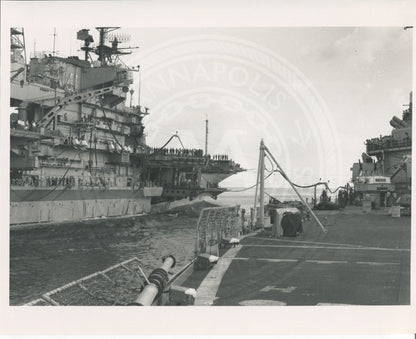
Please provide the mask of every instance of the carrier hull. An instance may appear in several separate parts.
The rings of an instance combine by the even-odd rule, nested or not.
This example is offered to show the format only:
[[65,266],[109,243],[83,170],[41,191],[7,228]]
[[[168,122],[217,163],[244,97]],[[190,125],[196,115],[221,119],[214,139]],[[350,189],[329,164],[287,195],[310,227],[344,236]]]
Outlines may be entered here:
[[157,187],[134,189],[104,189],[58,188],[54,190],[48,189],[38,189],[16,188],[11,189],[10,196],[10,226],[33,223],[49,223],[71,221],[78,221],[104,217],[112,217],[129,216],[151,212],[151,200],[152,196],[160,196],[163,188]]

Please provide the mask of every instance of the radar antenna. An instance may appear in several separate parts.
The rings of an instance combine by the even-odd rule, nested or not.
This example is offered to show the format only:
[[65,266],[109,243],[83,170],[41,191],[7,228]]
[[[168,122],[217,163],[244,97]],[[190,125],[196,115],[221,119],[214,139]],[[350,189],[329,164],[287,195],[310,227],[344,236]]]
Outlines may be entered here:
[[[128,40],[125,36],[119,35],[114,35],[109,38],[109,33],[116,30],[121,27],[96,27],[99,33],[99,41],[96,47],[91,46],[94,40],[88,29],[85,29],[78,31],[77,38],[84,41],[84,45],[81,50],[85,51],[85,60],[92,59],[90,52],[94,52],[98,56],[98,60],[101,66],[104,66],[115,63],[120,55],[132,54],[131,50],[139,47],[132,47],[120,48],[118,43]],[[110,42],[111,46],[107,45],[106,41]]]

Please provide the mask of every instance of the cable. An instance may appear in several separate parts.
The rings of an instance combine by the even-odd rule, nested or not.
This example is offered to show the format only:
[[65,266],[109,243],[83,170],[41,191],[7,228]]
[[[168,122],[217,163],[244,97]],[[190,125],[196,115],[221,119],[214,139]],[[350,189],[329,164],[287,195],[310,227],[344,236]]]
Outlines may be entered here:
[[178,139],[183,149],[185,149],[185,148],[179,136],[177,135],[175,135]]
[[[324,185],[329,191],[332,194],[336,193],[339,189],[347,189],[347,187],[345,186],[340,186],[333,190],[330,189],[327,183],[323,182],[318,182],[314,184],[308,185],[299,185],[292,182],[293,186],[303,189],[310,188],[322,185]],[[285,180],[289,181],[289,180],[285,174],[278,169],[274,169],[273,171],[266,170],[271,173],[269,173],[269,175],[265,177],[265,180],[271,176],[271,174],[275,173],[276,172],[280,173]],[[227,190],[227,192],[241,192],[246,191],[255,187],[257,185],[255,184],[251,186],[240,190]],[[267,194],[270,196],[269,194],[265,192]]]
[[64,149],[62,152],[54,156],[57,157],[61,155],[67,151],[67,149]]
[[272,167],[272,168],[271,170],[267,169],[266,165],[264,163],[265,170],[270,173],[273,172],[274,172],[274,165],[272,161],[267,154],[265,156],[269,161]]
[[[227,190],[227,192],[233,192],[233,193],[237,192],[241,192],[246,191],[253,188],[257,185],[257,183],[249,187],[239,190]],[[268,174],[264,179],[264,180],[268,179],[271,175],[275,173],[278,170],[275,170],[275,171]]]
[[[58,187],[58,182],[62,181],[64,179],[71,168],[72,166],[72,162],[71,162],[69,167],[66,170],[63,176],[57,180],[57,184],[50,190],[46,192],[47,193],[36,200],[41,200],[48,196],[51,193],[55,191]],[[32,193],[30,192],[25,196],[23,197],[19,195],[16,191],[11,189],[11,191],[17,195],[20,199],[24,200]],[[66,186],[62,191],[62,193],[58,195],[58,197],[62,195],[63,193],[67,188]],[[81,161],[80,155],[80,151],[79,149],[77,154]]]
[[[335,189],[336,190],[331,190],[326,182],[318,182],[314,184],[308,185],[299,185],[292,182],[292,183],[295,187],[303,189],[315,187],[322,185],[323,185],[328,189],[330,193],[334,194],[335,193],[340,189],[347,189],[347,187],[345,186],[340,186]],[[288,179],[286,175],[279,170],[275,170],[278,172],[288,181]]]
[[335,193],[340,189],[347,189],[347,187],[345,186],[341,186],[337,187],[334,191],[331,190],[327,184],[325,184],[326,188],[330,191],[330,193],[334,194]]
[[123,148],[123,147],[117,139],[113,131],[109,122],[109,118],[106,117],[108,116],[106,116],[104,108],[101,101],[98,102],[100,102],[100,106],[104,116],[107,124],[112,135],[117,144],[121,147],[122,150]]
[[281,201],[275,197],[270,194],[266,192],[264,192],[265,194],[274,199],[277,200],[278,203],[281,203]]
[[180,138],[177,134],[173,134],[164,145],[156,150],[153,154],[156,154],[166,147],[171,141],[174,137],[178,138],[181,145],[184,150],[185,148]]

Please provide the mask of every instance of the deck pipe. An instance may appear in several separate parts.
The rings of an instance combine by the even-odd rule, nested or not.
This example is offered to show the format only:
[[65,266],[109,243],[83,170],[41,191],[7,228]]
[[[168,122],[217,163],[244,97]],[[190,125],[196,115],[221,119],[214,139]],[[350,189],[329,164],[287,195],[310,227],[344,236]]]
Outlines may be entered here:
[[135,301],[130,305],[145,306],[151,306],[155,300],[161,296],[167,285],[169,280],[168,273],[170,269],[174,267],[176,263],[176,259],[171,255],[170,255],[163,259],[163,264],[158,268],[152,271],[148,278],[148,283]]

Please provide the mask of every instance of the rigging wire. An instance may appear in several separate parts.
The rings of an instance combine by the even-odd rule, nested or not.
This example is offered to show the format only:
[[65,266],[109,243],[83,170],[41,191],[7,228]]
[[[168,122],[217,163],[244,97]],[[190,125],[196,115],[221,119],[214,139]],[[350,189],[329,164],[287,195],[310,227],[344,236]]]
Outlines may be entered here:
[[264,192],[265,194],[274,199],[277,200],[278,203],[281,203],[281,201],[275,197],[270,194],[266,192]]
[[[339,189],[347,189],[347,187],[345,186],[338,186],[336,189],[332,190],[330,189],[328,184],[325,182],[321,182],[321,181],[314,184],[308,185],[299,185],[292,182],[292,183],[295,187],[303,189],[315,187],[322,185],[324,185],[328,191],[332,194],[336,193]],[[269,174],[265,177],[265,180],[275,173],[280,173],[284,179],[288,181],[288,180],[287,176],[282,173],[279,169],[273,169],[273,171],[268,170]],[[254,185],[238,190],[227,190],[227,192],[241,192],[246,191],[255,187],[256,185],[255,183]],[[272,197],[272,196],[265,192],[267,194]]]
[[173,138],[177,137],[183,149],[185,149],[185,148],[178,134],[173,134],[163,146],[157,149],[155,153],[159,152],[163,149],[171,142]]
[[[233,192],[233,193],[246,191],[253,188],[257,185],[257,183],[253,185],[243,189],[237,190],[227,190],[227,192]],[[264,179],[264,180],[268,179],[271,175],[275,173],[275,170],[274,172],[270,172]]]
[[265,170],[270,173],[275,171],[273,162],[272,161],[268,155],[266,153],[265,156],[269,161],[272,167],[272,168],[270,171],[266,166],[266,164],[264,164]]
[[112,130],[111,126],[109,122],[109,118],[106,116],[104,107],[103,106],[101,99],[100,102],[99,100],[100,106],[106,121],[106,125],[107,124],[112,135],[117,144],[123,149],[123,147],[118,140],[115,135],[113,130]]
[[[329,187],[328,183],[319,181],[319,182],[309,185],[300,185],[292,182],[292,183],[295,187],[303,189],[315,187],[322,185],[324,185],[328,191],[332,194],[336,193],[339,189],[347,189],[347,187],[345,186],[338,186],[336,189],[332,190]],[[276,172],[279,172],[285,180],[289,181],[288,177],[282,172],[278,169],[277,168]]]

